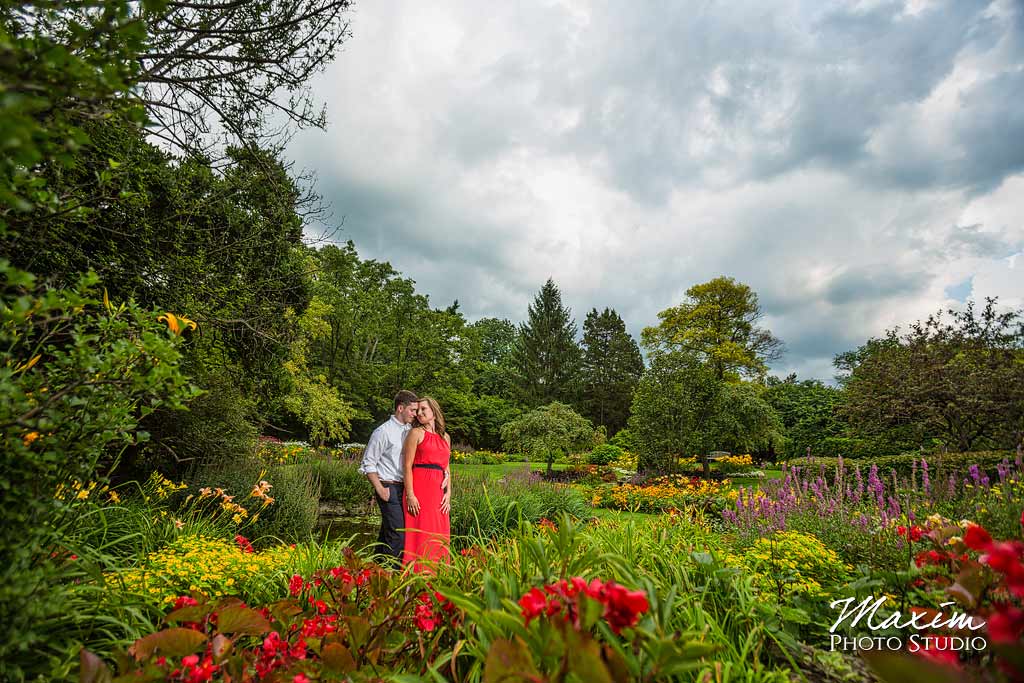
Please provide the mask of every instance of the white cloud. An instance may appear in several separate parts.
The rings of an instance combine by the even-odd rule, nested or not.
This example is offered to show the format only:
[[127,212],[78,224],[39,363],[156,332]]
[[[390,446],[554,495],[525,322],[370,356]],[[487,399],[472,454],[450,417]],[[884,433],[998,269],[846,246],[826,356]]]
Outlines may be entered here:
[[974,297],[998,294],[1007,302],[1024,302],[1023,259],[1009,259],[1024,248],[1023,119],[1001,92],[1017,87],[1024,70],[1020,12],[1012,1],[935,0],[894,3],[749,2],[669,8],[601,2],[434,3],[394,0],[361,6],[353,19],[354,37],[318,86],[329,106],[330,130],[300,134],[289,151],[301,166],[318,170],[321,190],[364,255],[390,261],[441,306],[457,297],[468,316],[525,317],[527,304],[548,276],[555,278],[580,324],[591,307],[615,306],[635,335],[692,285],[725,273],[751,285],[761,295],[769,326],[791,349],[776,369],[829,379],[832,356],[884,331],[952,304],[946,290],[971,279]]

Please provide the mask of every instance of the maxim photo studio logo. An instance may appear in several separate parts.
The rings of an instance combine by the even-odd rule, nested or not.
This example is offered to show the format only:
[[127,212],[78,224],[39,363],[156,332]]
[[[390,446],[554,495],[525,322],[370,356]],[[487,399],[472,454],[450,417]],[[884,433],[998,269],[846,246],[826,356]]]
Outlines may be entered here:
[[[876,614],[889,598],[868,596],[855,605],[853,597],[832,601],[830,607],[841,612],[829,630],[830,636],[830,650],[859,651],[886,650],[891,651],[904,650],[912,653],[920,651],[944,651],[967,652],[984,650],[988,644],[986,638],[969,634],[984,627],[986,622],[982,619],[954,611],[947,617],[942,610],[955,604],[951,601],[941,603],[939,612],[917,611],[906,617],[897,610],[881,620]],[[885,636],[867,635],[847,636],[835,632],[845,623],[850,628],[857,627],[862,621],[869,632],[889,632],[893,629],[910,632]],[[967,634],[963,636],[938,636],[921,632],[946,629]]]

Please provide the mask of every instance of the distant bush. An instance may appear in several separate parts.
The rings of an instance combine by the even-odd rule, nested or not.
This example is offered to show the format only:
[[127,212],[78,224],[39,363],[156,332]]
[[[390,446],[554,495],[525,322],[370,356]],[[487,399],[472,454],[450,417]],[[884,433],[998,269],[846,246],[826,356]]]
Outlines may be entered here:
[[[972,452],[931,453],[923,455],[933,476],[940,471],[949,473],[966,471],[968,467],[975,464],[991,475],[995,475],[997,466],[1005,459],[1013,463],[1017,454],[1012,451],[976,451]],[[901,455],[859,459],[844,459],[844,465],[851,468],[859,466],[863,469],[875,464],[883,475],[893,469],[901,476],[909,476],[916,466],[920,469],[921,453],[906,453]],[[838,463],[838,458],[832,457],[793,458],[788,461],[790,466],[813,467],[823,466],[829,470],[834,469]]]
[[343,460],[317,460],[306,466],[309,470],[319,481],[319,498],[349,503],[354,507],[373,500],[373,489],[366,476],[359,471],[359,463],[355,461]]
[[607,443],[598,446],[593,449],[588,456],[587,460],[589,464],[596,465],[608,465],[617,460],[623,457],[624,450],[620,447]]

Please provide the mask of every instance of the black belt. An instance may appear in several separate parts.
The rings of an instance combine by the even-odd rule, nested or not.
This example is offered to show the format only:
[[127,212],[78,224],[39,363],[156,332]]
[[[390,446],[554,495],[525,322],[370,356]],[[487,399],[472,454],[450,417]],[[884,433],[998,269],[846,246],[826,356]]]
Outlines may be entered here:
[[412,468],[418,468],[431,469],[441,471],[445,471],[445,468],[437,464],[431,464],[413,464]]

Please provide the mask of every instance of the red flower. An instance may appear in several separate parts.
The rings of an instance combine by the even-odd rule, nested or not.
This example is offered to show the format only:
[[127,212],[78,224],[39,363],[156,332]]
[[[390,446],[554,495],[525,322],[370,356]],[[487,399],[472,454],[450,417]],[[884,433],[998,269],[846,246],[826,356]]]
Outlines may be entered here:
[[995,614],[991,615],[987,622],[988,632],[993,641],[1001,643],[1016,643],[1024,633],[1024,610],[1008,605],[999,605]]
[[292,576],[292,577],[289,583],[289,591],[292,596],[298,596],[301,592],[304,586],[304,581],[302,577],[296,574]]
[[244,553],[253,553],[254,549],[251,543],[248,539],[241,535],[236,535],[234,539],[236,543],[239,547]]
[[188,606],[197,606],[198,602],[193,598],[189,596],[179,596],[175,601],[172,608],[176,610]]
[[950,636],[931,636],[929,640],[925,640],[925,645],[915,652],[919,656],[939,664],[959,668],[960,663],[958,653],[951,648]]
[[639,615],[645,612],[650,608],[646,593],[642,591],[631,591],[620,585],[609,582],[608,587],[608,598],[604,617],[613,631],[618,635],[624,627],[634,626],[639,621]]
[[535,587],[521,597],[518,603],[522,610],[522,615],[525,620],[525,625],[528,626],[531,620],[537,617],[544,611],[546,604],[546,597],[540,590]]
[[300,673],[296,675],[292,678],[293,683],[309,683],[309,678],[304,674]]
[[428,632],[433,631],[436,625],[435,615],[429,601],[429,596],[423,595],[427,597],[427,603],[418,604],[415,609],[415,622],[416,626],[419,630]]
[[964,536],[964,542],[971,549],[979,551],[987,550],[992,544],[992,539],[989,533],[981,526],[972,524],[968,528]]

